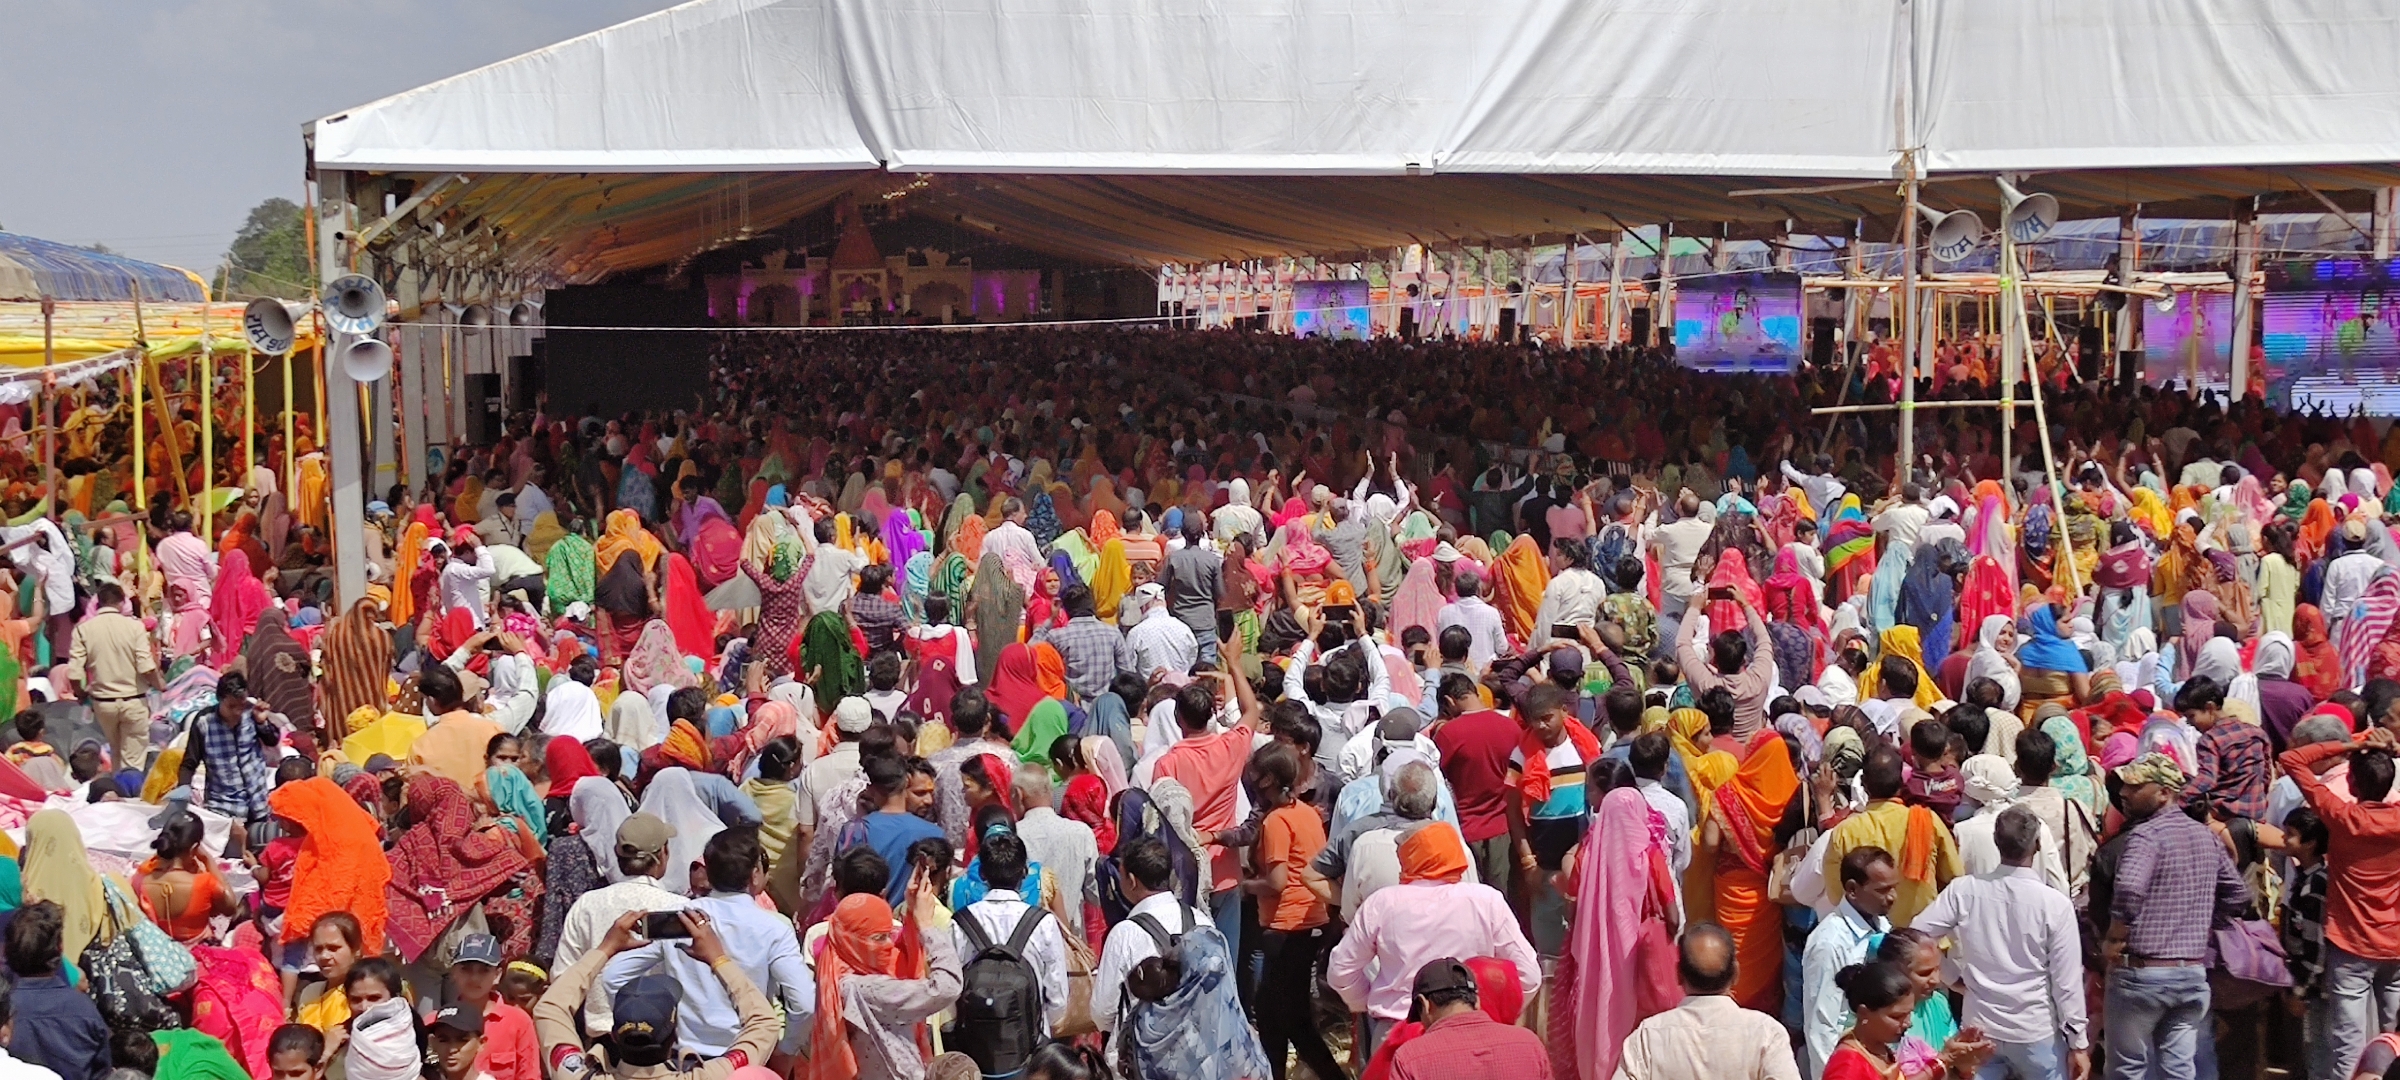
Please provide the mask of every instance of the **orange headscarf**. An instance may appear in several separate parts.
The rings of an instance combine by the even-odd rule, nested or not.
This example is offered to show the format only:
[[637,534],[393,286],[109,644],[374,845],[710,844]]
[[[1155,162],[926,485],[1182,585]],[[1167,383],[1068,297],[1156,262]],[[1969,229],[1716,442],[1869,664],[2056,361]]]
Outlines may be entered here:
[[267,798],[273,815],[298,823],[304,830],[280,939],[286,943],[307,939],[320,915],[346,910],[359,920],[363,954],[379,955],[385,937],[386,893],[392,868],[382,847],[378,823],[350,795],[329,779],[314,777],[278,786]]
[[1401,884],[1424,880],[1452,883],[1461,882],[1469,864],[1463,841],[1457,828],[1445,822],[1435,821],[1418,828],[1398,844]]
[[825,947],[816,959],[818,1005],[813,1023],[813,1053],[807,1069],[808,1080],[856,1080],[859,1065],[847,1037],[839,985],[842,978],[849,975],[898,974],[899,949],[894,940],[893,913],[881,895],[861,892],[843,898],[831,914]]
[[[1065,679],[1063,657],[1054,646],[1046,642],[1039,642],[1032,645],[1030,649],[1035,671],[1036,682],[1045,696],[1063,701],[1067,699],[1068,688]],[[1023,718],[1012,718],[1021,723]]]
[[1104,508],[1096,511],[1087,529],[1087,538],[1094,549],[1103,548],[1108,541],[1122,536],[1122,529],[1117,517],[1112,511]]
[[652,572],[663,547],[642,525],[640,514],[635,510],[622,508],[608,514],[604,535],[595,544],[595,567],[597,576],[605,576],[620,555],[633,551],[640,556],[645,573]]
[[[982,515],[970,515],[961,525],[950,541],[950,550],[957,552],[972,566],[979,564],[985,537],[989,529]],[[1002,500],[994,499],[993,506],[999,506]]]
[[701,730],[689,720],[678,719],[672,722],[668,733],[660,748],[663,755],[670,761],[696,771],[710,771],[710,759],[708,742]]
[[2335,514],[2326,500],[2318,499],[2309,503],[2300,522],[2298,540],[2295,553],[2304,565],[2323,554],[2327,540],[2338,524]]
[[1493,604],[1500,610],[1507,631],[1512,637],[1523,638],[1530,636],[1550,575],[1539,548],[1530,536],[1518,536],[1492,564],[1492,577],[1497,589]]

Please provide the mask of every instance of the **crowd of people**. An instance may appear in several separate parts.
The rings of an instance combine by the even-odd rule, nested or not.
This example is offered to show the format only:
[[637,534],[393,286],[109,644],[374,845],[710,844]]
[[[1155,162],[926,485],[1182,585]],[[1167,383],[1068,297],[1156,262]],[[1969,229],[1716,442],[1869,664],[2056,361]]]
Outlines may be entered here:
[[[1993,413],[1945,409],[1899,462],[1887,421],[1811,422],[1800,401],[1893,399],[1890,356],[1791,377],[1697,375],[1649,353],[1175,331],[730,335],[689,407],[526,414],[433,482],[368,504],[368,591],[335,604],[320,535],[324,487],[281,494],[263,468],[206,531],[164,486],[99,524],[35,512],[1,530],[0,693],[13,712],[0,762],[3,1076],[177,1080],[580,1080],[587,1076],[834,1080],[1492,1076],[1920,1080],[2258,1076],[2270,1063],[2315,1080],[2387,1075],[2400,1044],[2400,805],[2389,802],[2400,713],[2400,428],[2048,375],[2060,475],[2052,482],[2030,416],[2003,462]],[[76,498],[108,506],[117,470],[79,468]],[[1962,357],[1939,392],[1987,395]]]

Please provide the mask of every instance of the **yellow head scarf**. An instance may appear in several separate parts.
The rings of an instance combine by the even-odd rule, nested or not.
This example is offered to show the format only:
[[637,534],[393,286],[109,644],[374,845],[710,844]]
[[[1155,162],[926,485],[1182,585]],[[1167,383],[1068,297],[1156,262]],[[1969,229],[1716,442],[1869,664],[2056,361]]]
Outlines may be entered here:
[[[1918,681],[1913,700],[1918,707],[1929,709],[1942,700],[1942,694],[1924,665],[1920,632],[1915,626],[1898,625],[1884,631],[1881,637],[1881,656],[1899,656],[1908,660],[1916,669]],[[1872,697],[1876,695],[1880,678],[1880,656],[1878,662],[1869,666],[1861,696]]]

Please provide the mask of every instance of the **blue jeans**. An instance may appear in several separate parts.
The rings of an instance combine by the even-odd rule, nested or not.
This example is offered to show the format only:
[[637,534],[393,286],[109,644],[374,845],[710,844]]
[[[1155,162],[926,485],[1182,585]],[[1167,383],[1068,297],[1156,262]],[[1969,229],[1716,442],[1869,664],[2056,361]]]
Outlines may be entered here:
[[2109,973],[2105,982],[2107,1075],[2110,1080],[2197,1080],[2198,1054],[2202,1026],[2209,1023],[2210,992],[2204,967],[2188,967],[2120,968]]
[[2069,1051],[2062,1035],[2043,1042],[2031,1043],[1994,1042],[1995,1054],[1976,1072],[1974,1080],[2064,1080],[2068,1076],[2067,1064]]
[[1212,921],[1225,937],[1229,955],[1239,955],[1241,947],[1242,913],[1241,893],[1237,888],[1211,894],[1212,908]]
[[2328,1006],[2325,1035],[2335,1076],[2348,1076],[2368,1044],[2378,1033],[2388,1030],[2400,1016],[2400,961],[2378,960],[2361,957],[2328,943],[2322,995]]

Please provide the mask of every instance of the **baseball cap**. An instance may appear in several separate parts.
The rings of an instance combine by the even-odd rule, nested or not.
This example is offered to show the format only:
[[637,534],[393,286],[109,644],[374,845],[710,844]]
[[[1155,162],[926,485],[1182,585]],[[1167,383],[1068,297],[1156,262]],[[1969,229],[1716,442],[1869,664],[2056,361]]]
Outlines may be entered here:
[[844,697],[837,705],[834,711],[835,725],[839,731],[851,734],[864,733],[872,724],[874,716],[871,706],[861,697]]
[[1416,973],[1411,994],[1418,996],[1461,989],[1474,990],[1477,984],[1472,973],[1461,960],[1450,957],[1442,957],[1424,964]]
[[663,1064],[674,1052],[676,1043],[674,1019],[680,999],[680,988],[672,977],[662,974],[648,974],[636,978],[624,985],[614,997],[611,1039],[620,1061],[628,1065],[651,1066]]
[[1584,655],[1580,649],[1570,648],[1551,652],[1547,659],[1548,671],[1554,676],[1563,676],[1580,680],[1587,665]]
[[[429,1026],[437,1028],[445,1027],[457,1032],[469,1035],[481,1035],[485,1028],[485,1019],[482,1009],[477,1005],[461,1002],[444,1007],[434,1014]],[[488,935],[472,935],[489,941]]]
[[649,855],[656,856],[664,852],[670,840],[676,836],[676,829],[656,816],[648,813],[636,813],[626,818],[619,826],[616,838],[617,849],[620,854]]
[[489,934],[469,934],[461,938],[453,959],[453,963],[478,963],[493,967],[501,966],[502,959],[500,946],[495,937]]
[[391,772],[398,767],[397,762],[387,754],[378,753],[370,755],[362,765],[363,770],[369,773],[376,774]]
[[1385,712],[1378,726],[1378,739],[1387,744],[1407,744],[1413,741],[1422,723],[1422,717],[1414,708],[1398,707]]
[[1154,581],[1145,583],[1135,589],[1134,594],[1141,603],[1146,604],[1150,602],[1164,600],[1166,593],[1165,587],[1159,583]]

